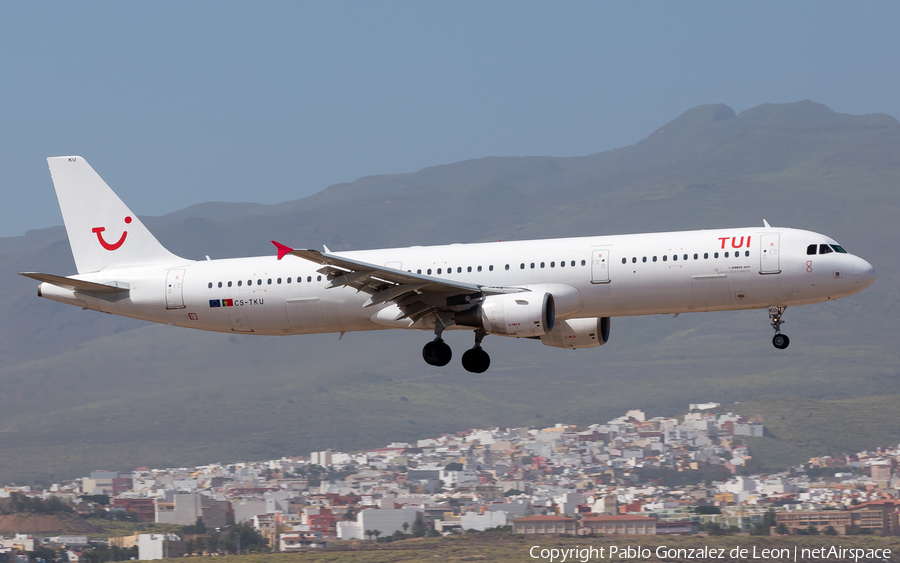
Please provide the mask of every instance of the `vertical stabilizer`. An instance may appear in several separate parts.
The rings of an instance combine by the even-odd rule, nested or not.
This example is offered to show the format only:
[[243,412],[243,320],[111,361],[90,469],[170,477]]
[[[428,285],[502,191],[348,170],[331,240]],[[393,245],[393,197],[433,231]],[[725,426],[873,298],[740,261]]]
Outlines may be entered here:
[[78,273],[96,272],[109,268],[127,267],[156,263],[175,263],[185,261],[164,248],[142,223],[83,158],[79,156],[65,156],[47,158]]

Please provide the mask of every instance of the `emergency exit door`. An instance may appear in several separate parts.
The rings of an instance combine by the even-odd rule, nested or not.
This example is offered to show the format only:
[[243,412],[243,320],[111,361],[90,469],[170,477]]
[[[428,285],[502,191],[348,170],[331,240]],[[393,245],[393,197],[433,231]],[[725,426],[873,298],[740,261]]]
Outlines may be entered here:
[[599,284],[610,283],[609,272],[609,249],[594,249],[592,252],[591,271],[592,275],[592,283]]

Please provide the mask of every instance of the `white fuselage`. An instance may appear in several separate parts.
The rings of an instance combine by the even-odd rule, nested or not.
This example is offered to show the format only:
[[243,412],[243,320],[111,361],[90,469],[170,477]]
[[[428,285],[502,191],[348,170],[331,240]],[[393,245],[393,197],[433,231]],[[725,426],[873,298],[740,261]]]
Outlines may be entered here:
[[[736,228],[730,229],[450,245],[344,252],[339,256],[439,278],[493,286],[512,286],[552,292],[557,300],[557,319],[565,319],[749,309],[817,303],[860,292],[874,281],[874,270],[868,262],[849,253],[807,254],[808,245],[837,244],[831,238],[812,232],[786,228]],[[392,303],[363,308],[368,295],[347,287],[326,288],[328,281],[317,264],[290,255],[281,260],[274,256],[151,264],[72,276],[85,281],[127,283],[130,291],[122,298],[102,298],[72,291],[45,283],[39,288],[43,297],[123,316],[203,330],[274,335],[343,332],[396,328],[431,329],[434,320],[395,320],[398,311]]]

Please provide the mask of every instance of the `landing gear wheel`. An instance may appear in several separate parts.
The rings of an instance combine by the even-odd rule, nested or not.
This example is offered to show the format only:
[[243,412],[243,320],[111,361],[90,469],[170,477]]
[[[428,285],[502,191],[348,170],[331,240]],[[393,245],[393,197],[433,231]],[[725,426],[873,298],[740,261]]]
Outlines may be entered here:
[[773,338],[772,342],[774,346],[778,349],[782,350],[787,348],[790,344],[790,340],[788,336],[783,334],[776,334]]
[[438,367],[447,365],[450,361],[452,357],[452,350],[441,338],[430,342],[423,347],[423,358],[428,365],[438,366]]
[[789,346],[790,340],[787,336],[781,333],[781,325],[785,322],[782,317],[786,309],[784,306],[768,306],[768,312],[772,327],[775,331],[775,335],[772,340],[773,344],[776,348],[781,350],[785,349]]
[[462,366],[468,371],[474,373],[483,373],[490,367],[490,356],[481,347],[477,347],[467,350],[462,357]]

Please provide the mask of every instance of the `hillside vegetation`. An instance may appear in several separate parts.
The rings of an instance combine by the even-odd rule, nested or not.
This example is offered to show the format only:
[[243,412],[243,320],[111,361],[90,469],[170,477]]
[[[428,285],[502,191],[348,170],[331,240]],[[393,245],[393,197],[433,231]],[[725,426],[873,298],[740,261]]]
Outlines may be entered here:
[[789,464],[805,463],[812,457],[828,455],[835,456],[867,450],[874,451],[879,447],[896,446],[900,441],[900,414],[896,407],[900,398],[898,394],[833,400],[819,400],[796,396],[763,396],[735,406],[735,411],[763,423],[767,431],[767,437],[751,439],[750,447],[762,469],[777,469]]
[[[457,359],[473,339],[469,332],[446,335],[457,358],[443,369],[424,365],[420,351],[430,334],[397,332],[280,338],[201,333],[88,312],[35,297],[35,282],[13,274],[18,271],[75,272],[64,231],[60,226],[0,240],[0,263],[10,298],[0,312],[0,384],[5,400],[0,413],[0,481],[63,480],[100,468],[114,470],[296,455],[323,448],[360,449],[478,426],[601,422],[638,407],[652,416],[682,413],[688,403],[710,400],[729,404],[762,396],[787,395],[825,401],[900,394],[896,340],[898,255],[890,236],[900,209],[900,123],[887,115],[849,116],[808,101],[789,104],[768,104],[737,114],[722,104],[691,109],[634,146],[581,157],[486,158],[334,185],[311,197],[272,206],[210,203],[143,220],[174,253],[197,259],[274,253],[269,240],[336,250],[406,245],[759,225],[762,220],[826,233],[875,265],[879,280],[862,294],[836,302],[790,309],[785,316],[792,346],[782,353],[773,349],[765,311],[613,319],[611,342],[599,349],[573,351],[548,348],[532,341],[488,337],[484,342],[494,361],[491,370],[480,376],[463,371]],[[810,443],[809,447],[850,448],[855,439],[891,440],[893,435],[871,427],[878,435],[848,433],[845,440]],[[47,191],[47,206],[56,206],[51,184],[42,176],[33,188]],[[127,200],[128,186],[112,186]]]

